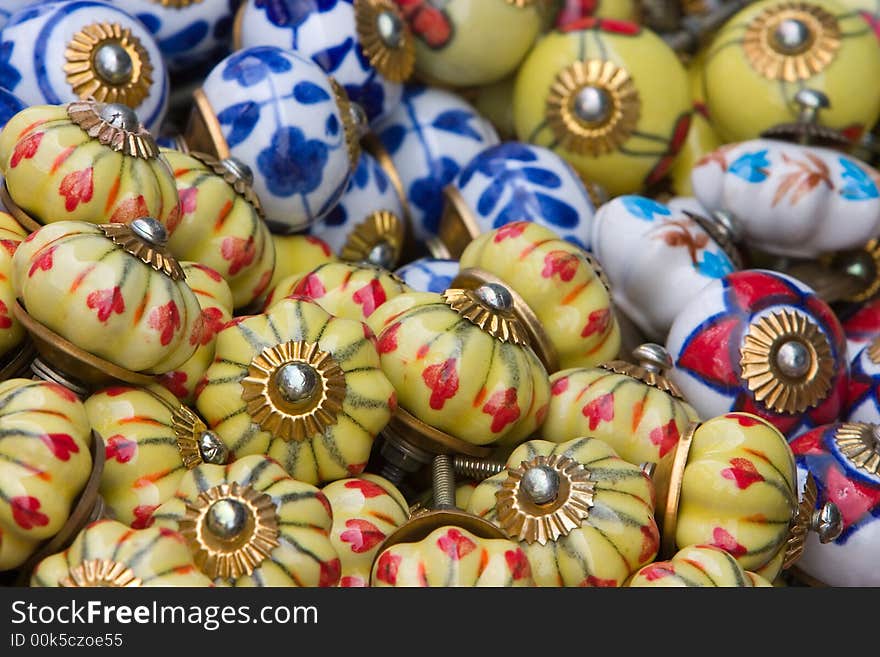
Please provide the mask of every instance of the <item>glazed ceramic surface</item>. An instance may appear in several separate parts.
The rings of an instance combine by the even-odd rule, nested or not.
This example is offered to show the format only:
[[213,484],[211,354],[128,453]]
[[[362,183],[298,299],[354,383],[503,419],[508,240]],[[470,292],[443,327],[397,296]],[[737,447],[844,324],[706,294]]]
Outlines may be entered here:
[[447,305],[439,294],[412,292],[397,296],[379,308],[368,320],[377,336],[383,370],[395,388],[401,407],[431,426],[472,444],[482,445],[500,442],[515,444],[531,434],[543,421],[550,392],[546,371],[530,347],[500,340],[471,322]]
[[488,121],[479,115],[471,105],[455,94],[441,89],[419,86],[408,86],[398,107],[383,121],[376,126],[375,130],[391,160],[408,202],[415,237],[422,241],[436,235],[443,209],[443,187],[452,182],[463,166],[482,150],[498,143],[497,133]]
[[332,508],[333,524],[331,531],[331,539],[340,558],[341,568],[340,587],[369,587],[372,563],[383,541],[409,518],[409,507],[404,497],[391,482],[377,475],[365,474],[360,477],[339,480],[326,485],[322,490]]
[[42,0],[7,0],[0,10],[0,28],[2,28],[17,11],[32,4],[36,4]]
[[159,154],[153,157],[131,155],[115,150],[92,137],[71,118],[67,105],[37,105],[26,108],[12,117],[0,133],[0,166],[11,199],[36,222],[45,224],[61,221],[87,221],[97,224],[118,222],[125,223],[139,217],[150,216],[161,222],[169,234],[175,230],[180,220],[179,200],[172,173],[163,156]]
[[[203,464],[184,474],[174,498],[158,508],[154,515],[157,527],[181,531],[198,567],[219,585],[240,587],[279,586],[327,587],[337,585],[340,577],[340,561],[330,538],[332,511],[328,500],[320,490],[309,484],[290,478],[276,461],[261,455],[253,455],[240,458],[227,466]],[[201,533],[187,532],[184,520],[188,509],[199,505],[199,497],[207,495],[222,499],[235,499],[244,494],[255,497],[255,507],[261,509],[260,521],[263,527],[271,527],[275,539],[268,544],[261,542],[251,523],[246,523],[246,527],[228,547],[216,546],[206,529]],[[240,569],[234,565],[226,576],[217,576],[218,555],[234,559],[236,554],[241,555],[239,563],[250,563],[249,569]],[[240,493],[229,493],[228,488],[236,484]],[[243,554],[243,547],[251,547],[250,555]]]
[[375,212],[387,212],[393,215],[401,222],[405,221],[404,208],[396,190],[376,159],[368,153],[363,152],[346,190],[334,208],[321,220],[310,227],[309,232],[327,243],[336,255],[340,255],[351,232]]
[[196,346],[189,338],[200,330],[201,312],[195,295],[184,280],[175,281],[114,244],[97,226],[88,223],[63,221],[44,226],[20,245],[13,257],[13,280],[17,294],[31,317],[86,351],[130,370],[160,374],[175,368],[184,362],[195,352]]
[[451,86],[478,86],[497,81],[514,71],[533,44],[541,28],[542,18],[537,2],[522,3],[505,0],[404,0],[398,2],[416,39],[416,71],[427,79]]
[[846,410],[841,419],[854,422],[880,423],[880,356],[879,343],[875,340],[860,350],[851,362],[849,384]]
[[319,238],[309,235],[281,235],[273,234],[271,238],[275,247],[276,257],[276,263],[273,275],[267,291],[271,292],[282,280],[294,276],[299,276],[309,272],[320,265],[330,262],[335,262],[337,258],[328,244]]
[[[829,586],[874,587],[880,585],[880,574],[876,567],[876,550],[880,535],[880,476],[878,472],[878,425],[864,425],[830,424],[813,430],[790,443],[797,460],[798,478],[804,478],[809,471],[815,479],[818,491],[818,505],[828,501],[836,504],[842,515],[843,531],[837,539],[825,544],[820,543],[815,534],[808,535],[805,552],[797,565],[799,569]],[[840,430],[845,427],[861,427],[854,433]]]
[[[18,13],[1,30],[0,85],[17,95],[29,105],[60,104],[91,96],[103,102],[107,93],[112,96],[105,102],[121,102],[133,108],[148,129],[158,131],[168,105],[169,81],[162,54],[149,30],[138,20],[121,9],[108,3],[85,0],[38,3]],[[94,65],[83,65],[105,43],[122,43],[132,63],[131,72],[124,84],[110,83],[100,76]],[[118,26],[121,32],[112,31],[110,26]],[[78,53],[76,57],[68,56],[72,52]],[[111,97],[118,93],[118,100]]]
[[[333,317],[314,302],[303,300],[282,300],[265,314],[241,318],[228,324],[217,336],[215,359],[197,390],[197,407],[211,429],[217,432],[235,458],[250,454],[266,454],[275,459],[297,480],[315,484],[357,475],[363,472],[375,437],[387,424],[396,405],[395,390],[381,371],[374,334],[360,322]],[[314,410],[299,412],[281,402],[276,384],[279,369],[290,362],[305,362],[324,372],[321,397]],[[253,400],[244,381],[249,376],[249,367],[263,353],[265,360],[261,371],[266,371],[265,395]],[[282,349],[290,342],[304,342],[313,347],[298,356],[281,352],[266,356],[265,350]],[[304,417],[288,435],[270,421],[288,416]]]
[[744,570],[730,554],[719,548],[705,545],[695,545],[683,548],[671,560],[656,562],[640,569],[631,579],[628,585],[632,587],[770,587],[773,585],[763,577],[752,572]]
[[76,500],[87,481],[92,467],[90,448],[92,441],[91,428],[83,405],[75,395],[58,384],[24,379],[10,379],[0,384],[0,399],[4,400],[0,414],[0,430],[4,437],[0,450],[0,571],[18,567],[26,561],[39,545],[59,532],[67,521]]
[[0,364],[16,352],[15,348],[21,343],[25,336],[25,332],[21,324],[15,317],[12,310],[17,297],[12,282],[12,257],[19,244],[26,238],[26,233],[18,224],[11,215],[0,212],[0,257]]
[[105,463],[101,478],[100,493],[109,510],[107,515],[135,529],[144,529],[152,525],[151,515],[158,506],[172,497],[186,469],[179,454],[176,434],[173,425],[173,413],[180,403],[166,391],[158,387],[144,388],[125,386],[116,386],[97,391],[84,402],[89,422],[105,443]]
[[537,586],[587,586],[610,587],[622,586],[631,574],[654,559],[659,545],[659,532],[654,519],[654,486],[638,467],[623,460],[603,441],[591,438],[582,438],[560,444],[535,439],[519,446],[507,459],[507,470],[485,480],[476,487],[466,509],[499,525],[499,508],[497,496],[510,471],[537,456],[565,455],[586,468],[593,490],[591,505],[585,518],[580,520],[569,533],[546,543],[518,541],[528,559]]
[[502,539],[481,539],[465,529],[452,526],[443,526],[436,529],[422,540],[414,543],[399,543],[383,551],[376,561],[372,571],[371,586],[376,587],[515,587],[534,586],[529,560],[523,550],[513,541]]
[[345,263],[330,263],[319,266],[304,276],[290,278],[280,282],[266,302],[266,310],[271,309],[276,304],[286,298],[299,298],[314,301],[333,316],[364,322],[383,304],[388,300],[412,290],[390,272],[379,268]]
[[158,377],[158,382],[184,404],[194,404],[196,388],[214,359],[217,333],[233,318],[233,296],[229,286],[219,273],[200,263],[184,262],[181,265],[186,276],[186,280],[196,297],[201,311],[201,315],[189,337],[189,341],[196,345],[194,354],[182,364]]
[[[880,173],[856,159],[831,149],[802,146],[774,140],[762,139],[723,146],[704,157],[692,171],[692,184],[697,200],[710,211],[721,210],[730,212],[740,226],[746,243],[767,252],[785,256],[811,258],[827,252],[861,247],[880,232]],[[846,222],[837,221],[839,216],[847,216]]]
[[[706,100],[713,123],[724,143],[756,138],[764,130],[778,124],[791,122],[797,118],[798,106],[794,101],[795,94],[804,87],[820,91],[828,97],[831,107],[822,111],[821,124],[843,131],[856,138],[866,129],[871,129],[880,115],[880,88],[865,86],[863,81],[880,76],[880,42],[860,14],[833,0],[814,1],[798,3],[776,0],[765,0],[750,5],[731,18],[715,36],[705,55],[705,81]],[[804,45],[793,47],[789,53],[771,36],[784,18],[795,18],[805,27]],[[742,100],[749,98],[749,111],[742,112]]]
[[261,0],[245,0],[236,23],[235,49],[268,46],[294,50],[313,60],[327,73],[344,86],[351,100],[362,107],[371,121],[380,120],[399,103],[402,93],[402,86],[385,78],[372,66],[361,45],[356,25],[356,8],[353,0],[321,0],[317,2],[283,3]]
[[452,184],[482,233],[518,221],[530,221],[546,226],[563,238],[585,249],[590,249],[590,235],[595,209],[583,183],[568,163],[555,153],[545,148],[518,142],[506,142],[483,151],[465,165]]
[[232,290],[235,309],[246,307],[266,292],[273,274],[275,262],[275,250],[270,233],[251,197],[250,190],[240,193],[223,177],[202,161],[178,151],[167,150],[163,152],[174,174],[180,200],[180,223],[169,241],[169,250],[179,259],[199,262],[222,274]]
[[710,419],[698,427],[694,434],[683,475],[675,538],[677,547],[699,544],[712,545],[728,551],[745,570],[757,571],[771,581],[778,574],[785,551],[790,521],[798,505],[797,481],[793,454],[782,434],[767,421],[748,413],[731,413]]
[[469,244],[460,258],[462,271],[475,267],[493,274],[518,293],[537,316],[557,352],[560,368],[592,366],[615,357],[620,347],[620,332],[613,310],[609,293],[582,249],[565,240],[549,229],[537,224],[518,221],[483,234]]
[[[687,76],[675,53],[654,33],[633,23],[589,17],[548,34],[536,44],[518,71],[513,100],[516,130],[519,139],[550,148],[560,154],[586,179],[599,184],[612,195],[638,192],[642,187],[659,181],[671,166],[688,133],[691,103]],[[588,85],[602,93],[607,112],[589,122],[579,118],[572,109],[575,97]],[[551,106],[559,106],[559,112],[549,111]]]
[[413,261],[397,269],[394,273],[415,291],[424,292],[442,293],[451,286],[451,282],[459,272],[460,266],[458,261],[425,257]]
[[0,88],[0,131],[10,119],[26,107],[26,104],[19,98],[4,88]]
[[155,0],[116,0],[115,4],[121,9],[134,16],[146,26],[155,39],[169,70],[176,72],[186,72],[225,55],[230,48],[234,13],[241,0],[186,0],[182,2]]
[[563,443],[582,436],[590,436],[604,441],[628,462],[638,464],[648,462],[658,464],[671,461],[680,438],[687,430],[696,413],[686,402],[665,391],[630,376],[601,368],[562,370],[551,375],[551,398],[546,420],[541,430],[541,438],[556,443]]
[[344,112],[329,78],[317,64],[297,52],[273,47],[255,47],[235,52],[215,66],[202,85],[202,90],[219,124],[229,152],[250,167],[254,175],[254,188],[262,203],[268,220],[287,231],[302,229],[327,214],[345,191],[354,164],[356,144],[351,143],[351,116]]
[[[714,417],[732,410],[753,413],[769,420],[787,436],[792,437],[814,426],[835,420],[843,408],[849,369],[843,330],[830,308],[802,283],[785,275],[764,270],[746,270],[728,275],[706,286],[678,315],[669,332],[667,347],[675,366],[669,375],[702,418]],[[773,394],[782,394],[787,387],[778,388],[773,382],[785,382],[783,377],[774,377],[771,382],[772,391],[766,388],[767,381],[761,377],[761,372],[770,370],[776,347],[771,345],[780,345],[788,334],[778,319],[783,313],[792,321],[809,323],[813,343],[818,345],[824,355],[810,359],[816,367],[802,379],[811,395],[799,398],[801,411],[773,410],[768,404]],[[742,363],[744,351],[765,352],[766,369],[748,368],[752,376],[746,376]],[[763,339],[751,328],[756,324],[768,325],[761,320],[773,323]],[[757,390],[765,389],[767,403],[757,399],[755,390],[750,389],[750,379]],[[750,347],[746,348],[746,335],[756,336]],[[766,319],[774,314],[777,319]]]
[[860,304],[848,304],[840,311],[839,315],[846,335],[848,359],[851,361],[880,334],[880,297]]
[[723,248],[689,215],[646,197],[628,195],[616,198],[601,206],[592,222],[592,238],[593,252],[608,278],[614,303],[651,339],[662,342],[676,317],[695,295],[708,284],[734,271],[735,267]]
[[[31,587],[85,586],[104,587],[140,586],[147,587],[211,587],[211,581],[196,569],[190,553],[179,534],[164,528],[153,528],[136,531],[117,521],[106,519],[91,524],[80,533],[69,549],[46,558],[37,567],[30,580]],[[93,570],[100,574],[92,575]]]

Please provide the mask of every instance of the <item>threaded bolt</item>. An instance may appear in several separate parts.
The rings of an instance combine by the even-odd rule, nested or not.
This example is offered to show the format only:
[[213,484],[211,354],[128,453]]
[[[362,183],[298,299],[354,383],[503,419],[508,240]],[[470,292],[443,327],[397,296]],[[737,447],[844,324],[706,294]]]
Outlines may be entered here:
[[453,465],[455,474],[464,478],[476,480],[483,480],[500,473],[506,468],[503,463],[486,459],[481,459],[460,455],[454,457]]
[[432,462],[432,477],[434,504],[434,509],[445,509],[456,508],[455,501],[455,477],[452,458],[448,455],[436,455]]

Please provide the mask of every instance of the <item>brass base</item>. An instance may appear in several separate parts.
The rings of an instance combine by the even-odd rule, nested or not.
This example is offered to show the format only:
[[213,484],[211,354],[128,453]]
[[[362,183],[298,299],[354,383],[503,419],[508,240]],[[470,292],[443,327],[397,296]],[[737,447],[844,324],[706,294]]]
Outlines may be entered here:
[[231,154],[221,127],[215,113],[202,89],[198,88],[193,93],[193,107],[183,135],[183,139],[190,150],[205,153],[220,160],[229,158]]
[[104,504],[99,492],[105,461],[105,444],[100,434],[93,430],[90,451],[92,462],[92,469],[89,477],[79,496],[74,503],[69,517],[58,533],[38,548],[19,569],[18,586],[27,586],[33,571],[42,560],[65,549],[71,545],[83,528],[104,516]]
[[4,180],[2,185],[0,185],[0,201],[7,211],[19,224],[24,229],[29,233],[39,230],[43,225],[38,222],[28,214],[14,201],[9,193],[6,181]]
[[655,485],[657,505],[656,516],[659,520],[661,535],[661,556],[657,559],[671,559],[676,553],[676,533],[679,507],[684,472],[687,464],[690,449],[694,435],[700,424],[696,422],[691,422],[687,430],[679,439],[673,459],[666,459],[658,465],[653,480]]
[[13,307],[13,313],[28,333],[40,357],[49,364],[90,387],[97,388],[120,381],[140,386],[147,386],[155,382],[154,377],[131,371],[101,358],[84,350],[60,336],[30,316],[17,300]]
[[474,445],[433,427],[425,423],[401,407],[398,407],[384,431],[391,436],[398,437],[404,441],[412,444],[419,449],[434,455],[448,454],[452,455],[461,454],[478,458],[488,458],[492,452],[492,447],[486,446]]
[[486,283],[493,283],[505,287],[509,292],[513,300],[513,313],[526,329],[531,346],[549,374],[552,374],[560,369],[558,357],[555,347],[534,312],[521,296],[510,285],[500,278],[484,270],[477,268],[468,268],[460,271],[450,285],[450,288],[475,289]]
[[449,255],[444,257],[459,260],[468,244],[481,234],[477,221],[457,187],[451,184],[443,188],[444,204],[444,211],[439,225],[438,238]]

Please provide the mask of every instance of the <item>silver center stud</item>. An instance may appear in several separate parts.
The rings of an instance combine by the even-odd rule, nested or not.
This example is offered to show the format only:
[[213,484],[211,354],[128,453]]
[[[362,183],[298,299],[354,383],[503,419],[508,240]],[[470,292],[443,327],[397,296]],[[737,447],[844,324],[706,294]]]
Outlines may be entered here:
[[212,431],[203,431],[198,439],[198,445],[200,454],[203,462],[208,464],[223,465],[227,463],[229,454],[228,449],[218,435]]
[[773,40],[778,50],[785,54],[796,54],[804,50],[810,42],[811,38],[811,33],[809,28],[803,21],[793,18],[789,18],[782,21],[777,27],[773,34]]
[[306,363],[294,362],[282,366],[276,375],[276,384],[282,398],[292,404],[298,404],[310,400],[318,390],[319,382],[319,377],[315,369]]
[[672,368],[673,364],[672,358],[666,349],[661,345],[654,343],[644,343],[633,350],[632,354],[641,367],[650,372],[659,374]]
[[131,221],[129,225],[131,229],[138,237],[152,245],[163,249],[167,243],[168,236],[167,231],[163,224],[156,219],[151,217],[141,217]]
[[249,186],[253,186],[254,177],[252,169],[240,159],[234,157],[230,157],[220,161],[221,166],[238,180],[242,181]]
[[240,501],[233,499],[222,499],[213,503],[208,510],[205,518],[206,528],[214,537],[224,540],[233,539],[246,529],[248,513],[247,509]]
[[95,53],[93,59],[96,72],[101,79],[112,85],[121,86],[131,81],[133,70],[133,63],[128,51],[118,43],[111,41],[100,46]]
[[393,49],[397,49],[402,45],[403,37],[403,25],[401,20],[393,11],[383,11],[376,17],[376,27],[380,38],[386,47]]
[[100,112],[100,118],[116,128],[129,132],[134,132],[139,129],[140,123],[138,116],[133,109],[125,105],[117,103],[112,103],[104,106]]
[[371,265],[385,269],[390,269],[394,263],[394,249],[387,241],[381,240],[373,246],[367,255],[366,260]]
[[509,290],[500,284],[492,283],[486,283],[477,288],[475,291],[476,296],[491,309],[501,312],[507,312],[511,310],[513,306],[513,299]]
[[809,371],[812,365],[812,360],[809,348],[803,343],[797,340],[791,340],[781,345],[776,354],[776,362],[779,369],[785,376],[792,378],[800,378],[806,375]]
[[535,504],[540,505],[548,504],[556,499],[558,495],[560,482],[558,473],[550,467],[544,466],[538,466],[530,468],[526,471],[522,478],[521,485],[522,489]]
[[576,116],[583,121],[590,124],[600,124],[608,119],[612,109],[612,102],[608,92],[599,87],[593,86],[585,86],[575,96],[573,109]]

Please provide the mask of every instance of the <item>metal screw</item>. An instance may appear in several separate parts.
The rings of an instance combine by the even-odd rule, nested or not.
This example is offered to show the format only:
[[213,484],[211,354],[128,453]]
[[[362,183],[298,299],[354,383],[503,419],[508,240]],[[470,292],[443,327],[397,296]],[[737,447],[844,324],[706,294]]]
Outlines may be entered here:
[[434,456],[432,463],[432,484],[434,501],[433,506],[434,509],[452,509],[456,508],[455,499],[455,478],[452,459],[448,454]]
[[667,350],[661,345],[654,343],[644,343],[633,350],[632,354],[641,367],[650,372],[657,374],[661,374],[673,367],[673,362],[671,357]]

